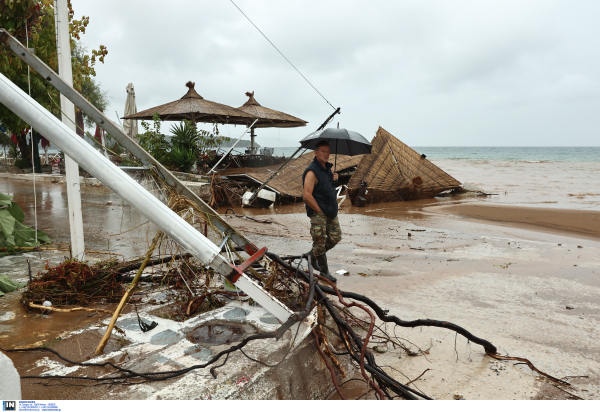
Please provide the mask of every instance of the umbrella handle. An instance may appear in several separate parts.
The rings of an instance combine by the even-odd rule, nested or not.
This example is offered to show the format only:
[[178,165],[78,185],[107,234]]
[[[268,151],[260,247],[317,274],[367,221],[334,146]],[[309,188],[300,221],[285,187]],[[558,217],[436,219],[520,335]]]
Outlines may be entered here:
[[336,138],[336,151],[334,165],[334,174],[336,173],[337,167],[337,147],[338,143]]

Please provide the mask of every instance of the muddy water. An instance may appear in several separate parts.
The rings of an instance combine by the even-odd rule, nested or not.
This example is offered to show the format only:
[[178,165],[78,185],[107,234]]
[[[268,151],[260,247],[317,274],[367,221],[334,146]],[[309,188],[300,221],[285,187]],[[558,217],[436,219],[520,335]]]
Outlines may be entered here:
[[499,193],[486,201],[493,203],[508,204],[515,205],[572,209],[600,210],[600,158],[593,162],[538,162],[491,160],[442,159],[432,161],[441,168],[461,182],[470,182],[490,193]]
[[[147,250],[149,242],[156,232],[156,226],[146,223],[146,219],[130,207],[124,204],[119,197],[104,188],[85,186],[82,189],[83,219],[86,250],[116,253],[118,259],[128,259],[139,256]],[[65,332],[79,328],[96,321],[100,317],[90,317],[88,313],[66,313],[44,316],[37,310],[28,310],[19,303],[19,291],[0,298],[0,347],[7,348],[39,346],[50,341]],[[52,247],[67,248],[70,241],[66,188],[64,184],[36,182],[38,228],[46,232],[53,241]],[[26,282],[28,277],[28,267],[27,260],[29,259],[33,275],[42,270],[47,263],[55,265],[69,256],[68,250],[47,250],[38,254],[33,252],[11,256],[0,257],[0,273],[9,275],[12,279]],[[25,224],[34,226],[34,195],[32,182],[18,180],[0,179],[0,191],[14,196],[13,200],[21,206],[25,215]],[[109,255],[89,253],[86,258],[92,261],[109,258]]]
[[[86,250],[109,251],[122,255],[125,259],[137,256],[147,249],[147,237],[152,237],[157,229],[151,224],[143,225],[147,220],[129,206],[123,203],[119,197],[104,187],[83,186],[81,195],[82,199],[84,233]],[[37,214],[38,228],[46,232],[54,243],[70,243],[70,238],[66,186],[62,184],[56,184],[45,182],[36,182]],[[34,196],[33,183],[28,181],[5,179],[0,179],[0,192],[6,193],[13,196],[13,200],[21,206],[25,215],[25,224],[33,226],[34,222]],[[140,228],[123,233],[142,224]]]

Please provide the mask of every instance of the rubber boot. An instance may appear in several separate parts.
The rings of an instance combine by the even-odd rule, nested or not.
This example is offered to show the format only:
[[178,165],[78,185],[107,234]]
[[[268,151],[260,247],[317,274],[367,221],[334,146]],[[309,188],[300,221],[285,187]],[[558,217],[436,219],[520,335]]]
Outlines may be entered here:
[[321,269],[320,272],[321,275],[332,282],[336,283],[337,279],[329,273],[328,265],[327,260],[326,254],[317,257],[317,263]]
[[310,256],[311,260],[311,264],[314,270],[321,272],[321,270],[317,262],[317,258],[314,255],[312,249],[307,253],[304,255],[309,256]]

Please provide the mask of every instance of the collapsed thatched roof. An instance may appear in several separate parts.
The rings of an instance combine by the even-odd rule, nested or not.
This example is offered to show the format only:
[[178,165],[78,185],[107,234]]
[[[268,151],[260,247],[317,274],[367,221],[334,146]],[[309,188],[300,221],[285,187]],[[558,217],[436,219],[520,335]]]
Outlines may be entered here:
[[210,101],[205,99],[194,90],[195,83],[190,81],[185,84],[190,89],[181,99],[138,112],[129,116],[123,117],[123,119],[152,120],[154,114],[159,113],[161,120],[180,121],[186,119],[195,122],[211,122],[246,125],[251,123],[256,118],[242,111],[226,105]]
[[[303,194],[302,175],[307,166],[314,160],[314,152],[310,151],[293,160],[281,170],[275,178],[268,183],[267,187],[286,197],[302,198]],[[261,183],[268,179],[271,175],[280,165],[276,165],[261,168],[227,169],[219,174],[234,177],[246,177],[259,183]],[[337,155],[337,171],[341,171],[356,166],[364,155],[353,156]],[[332,156],[329,161],[332,162],[333,158]]]
[[458,188],[461,184],[455,179],[385,130],[380,126],[372,142],[373,146],[371,154],[363,156],[348,184],[350,197],[354,198],[363,180],[367,182],[368,192],[366,196],[367,202],[378,202],[408,200],[431,198],[444,191]]
[[295,127],[306,126],[307,122],[291,115],[276,110],[261,106],[254,98],[254,92],[246,92],[246,94],[249,98],[247,102],[242,106],[238,108],[240,110],[256,118],[260,118],[254,127],[260,128],[267,127]]

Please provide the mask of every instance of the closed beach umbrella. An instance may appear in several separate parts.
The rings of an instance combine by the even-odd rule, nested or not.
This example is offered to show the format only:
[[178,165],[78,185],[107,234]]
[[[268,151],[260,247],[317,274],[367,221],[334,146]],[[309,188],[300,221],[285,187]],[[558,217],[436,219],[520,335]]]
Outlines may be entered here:
[[137,109],[136,105],[134,88],[132,83],[129,83],[126,88],[127,94],[126,102],[125,106],[123,126],[124,128],[125,134],[132,138],[137,140],[138,128],[137,124],[137,120],[128,117],[137,113]]
[[337,154],[352,156],[363,154],[370,154],[372,146],[370,142],[360,134],[356,132],[341,128],[327,128],[329,129],[319,130],[312,133],[300,141],[302,147],[311,150],[315,150],[317,143],[323,140],[328,141],[330,145],[331,154],[335,154],[337,159]]

